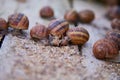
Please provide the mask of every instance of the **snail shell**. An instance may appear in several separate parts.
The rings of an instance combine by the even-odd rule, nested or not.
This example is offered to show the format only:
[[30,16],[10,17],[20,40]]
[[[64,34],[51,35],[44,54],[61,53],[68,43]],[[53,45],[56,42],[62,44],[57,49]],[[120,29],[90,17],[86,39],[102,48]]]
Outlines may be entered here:
[[30,34],[32,38],[41,39],[45,38],[45,36],[46,38],[48,34],[47,33],[47,29],[44,25],[40,24],[36,24],[36,26],[35,26],[30,30]]
[[108,39],[102,39],[100,40],[99,40],[96,42],[95,43],[93,46],[93,52],[95,57],[99,59],[113,58],[119,54],[118,46],[112,41]]
[[54,16],[54,12],[52,8],[50,6],[46,6],[42,8],[41,8],[40,12],[40,16],[43,18],[50,18]]
[[115,7],[111,7],[109,8],[107,13],[106,16],[108,19],[112,20],[116,18],[120,19],[120,7],[118,6],[113,6]]
[[48,31],[51,35],[56,36],[60,38],[61,37],[66,33],[69,28],[69,25],[67,21],[63,19],[58,19],[51,21],[49,25],[48,26]]
[[78,13],[74,10],[70,10],[66,12],[64,16],[64,20],[65,18],[68,22],[72,23],[76,23],[78,20]]
[[95,17],[95,15],[93,11],[89,10],[82,10],[84,11],[80,11],[79,14],[79,18],[80,22],[87,23],[89,23],[93,21]]
[[108,31],[106,35],[106,38],[113,41],[118,45],[120,51],[120,31],[116,30],[110,30],[112,31]]
[[117,29],[120,30],[120,19],[116,19],[118,18],[114,19],[113,20],[111,24],[111,25],[113,29]]
[[20,13],[16,13],[11,15],[8,17],[8,23],[10,27],[17,29],[21,29],[25,30],[28,29],[29,24],[29,20],[28,20],[27,16],[23,15],[25,14]]
[[89,34],[87,30],[83,28],[78,26],[79,27],[75,27],[68,30],[67,35],[69,38],[72,44],[79,45],[79,44],[82,45],[87,42],[89,38]]

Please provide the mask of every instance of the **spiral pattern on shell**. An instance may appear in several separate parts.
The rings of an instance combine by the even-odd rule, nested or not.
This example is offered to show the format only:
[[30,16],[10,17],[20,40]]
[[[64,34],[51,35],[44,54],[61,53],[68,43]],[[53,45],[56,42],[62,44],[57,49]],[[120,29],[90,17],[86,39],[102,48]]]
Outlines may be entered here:
[[41,39],[45,38],[46,36],[47,38],[47,29],[44,25],[40,24],[36,24],[36,26],[35,26],[30,30],[30,34],[32,38]]
[[87,42],[89,38],[89,34],[87,30],[83,28],[78,26],[79,27],[72,28],[68,30],[67,35],[69,37],[72,44],[79,45],[79,44],[82,45]]
[[107,31],[106,38],[113,41],[118,45],[120,51],[120,31],[116,30],[112,30],[108,32]]
[[51,21],[49,25],[48,26],[48,31],[51,35],[61,37],[64,35],[69,28],[69,25],[67,21],[63,19],[58,19]]
[[119,54],[119,51],[117,46],[113,41],[106,39],[103,39],[99,40],[96,42],[95,43],[93,46],[93,52],[95,57],[99,59],[113,58]]
[[29,24],[29,20],[28,20],[27,16],[23,15],[25,14],[20,13],[16,13],[11,15],[8,17],[8,23],[10,27],[17,29],[21,29],[25,30],[28,29]]

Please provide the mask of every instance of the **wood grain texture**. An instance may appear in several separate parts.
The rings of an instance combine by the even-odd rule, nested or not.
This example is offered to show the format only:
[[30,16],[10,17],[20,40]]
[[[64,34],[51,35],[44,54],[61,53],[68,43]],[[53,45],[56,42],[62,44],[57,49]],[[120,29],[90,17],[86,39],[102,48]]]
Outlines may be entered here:
[[[118,64],[110,63],[98,60],[93,57],[92,51],[92,47],[95,41],[96,41],[101,38],[103,38],[106,31],[102,28],[99,27],[95,28],[93,27],[93,23],[96,27],[98,25],[102,25],[108,28],[109,28],[109,21],[108,21],[103,18],[101,18],[103,12],[104,12],[104,9],[99,6],[95,7],[95,11],[100,13],[99,14],[95,21],[93,21],[92,25],[88,25],[82,24],[81,25],[89,31],[90,35],[91,36],[89,40],[82,48],[82,54],[81,56],[77,46],[54,47],[49,46],[45,46],[40,42],[35,42],[30,38],[29,33],[26,38],[21,38],[14,36],[10,34],[7,35],[0,50],[0,80],[109,80],[113,79],[115,80],[119,80],[120,76],[120,69],[119,71],[120,64]],[[29,30],[26,31],[28,34],[30,30],[36,23],[37,22],[43,24],[47,26],[49,24],[50,20],[43,19],[39,17],[39,9],[46,5],[49,5],[54,9],[55,13],[55,17],[60,18],[62,18],[66,10],[71,9],[67,0],[29,0],[25,3],[18,3],[14,0],[0,0],[0,6],[2,6],[2,7],[0,11],[0,17],[4,17],[7,21],[8,14],[9,15],[15,12],[21,12],[25,14],[29,18],[30,22]],[[78,10],[83,7],[83,3],[87,5],[89,5],[88,3],[82,2],[79,0],[75,0],[74,3],[74,9]],[[103,11],[99,11],[99,7]],[[1,1],[3,1],[3,6],[1,3]],[[97,23],[98,19],[100,23]],[[74,27],[71,24],[70,27]]]

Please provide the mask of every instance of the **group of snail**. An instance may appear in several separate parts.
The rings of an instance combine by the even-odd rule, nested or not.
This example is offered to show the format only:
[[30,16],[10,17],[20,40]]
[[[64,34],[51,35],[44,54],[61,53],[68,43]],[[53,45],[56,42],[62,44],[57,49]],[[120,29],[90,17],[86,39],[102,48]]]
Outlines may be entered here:
[[[81,46],[86,43],[89,39],[89,34],[87,30],[79,25],[78,26],[73,28],[69,28],[69,23],[74,23],[72,24],[79,22],[85,23],[89,23],[93,21],[95,17],[95,15],[93,11],[89,10],[84,10],[77,13],[78,12],[74,10],[70,10],[66,12],[64,16],[64,19],[55,19],[51,20],[48,26],[46,27],[45,25],[41,24],[36,24],[30,31],[30,35],[33,40],[36,39],[38,40],[47,39],[49,45],[54,46],[65,46],[70,44],[77,45],[81,45]],[[117,55],[119,54],[120,46],[120,20],[117,15],[117,17],[112,22],[112,28],[117,30],[113,30],[111,31],[106,34],[106,39],[102,39],[97,41],[93,46],[93,52],[95,57],[99,59],[112,58]],[[24,30],[28,29],[29,23],[28,17],[21,13],[16,13],[11,15],[8,18],[8,22],[7,22],[2,18],[0,18],[0,33],[1,37],[6,34],[7,29],[8,31],[8,26],[12,28],[20,30]],[[54,12],[52,8],[48,6],[46,6],[42,8],[39,13],[42,18],[46,18],[46,19],[54,17]],[[120,14],[119,15],[120,17]]]

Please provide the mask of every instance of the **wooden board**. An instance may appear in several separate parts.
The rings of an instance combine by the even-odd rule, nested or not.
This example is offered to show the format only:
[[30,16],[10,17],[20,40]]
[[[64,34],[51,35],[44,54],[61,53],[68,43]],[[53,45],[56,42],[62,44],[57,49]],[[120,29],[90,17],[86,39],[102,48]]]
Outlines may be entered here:
[[[107,29],[110,29],[110,22],[104,18],[103,17],[105,10],[103,7],[90,3],[84,2],[79,0],[75,0],[73,4],[73,8],[79,11],[86,8],[91,9],[97,14],[95,20],[90,24],[84,24],[78,23],[82,26],[88,30],[90,34],[90,38],[88,42],[83,46],[80,53],[77,46],[71,46],[57,47],[45,46],[40,42],[35,42],[31,40],[29,35],[29,31],[36,23],[37,22],[43,24],[47,26],[49,24],[50,20],[43,19],[39,17],[39,11],[43,6],[48,5],[52,7],[54,9],[56,18],[63,18],[63,16],[66,10],[70,9],[69,1],[65,0],[29,0],[25,3],[19,3],[14,0],[0,0],[0,17],[4,17],[7,21],[8,14],[9,15],[15,12],[21,12],[27,15],[30,21],[29,30],[26,31],[28,34],[26,38],[20,38],[16,36],[11,36],[13,35],[9,34],[6,36],[1,49],[0,50],[0,80],[119,80],[120,78],[120,64],[113,63],[97,60],[93,55],[92,51],[92,47],[95,41],[104,37],[105,34]],[[73,27],[73,24],[69,26]]]

